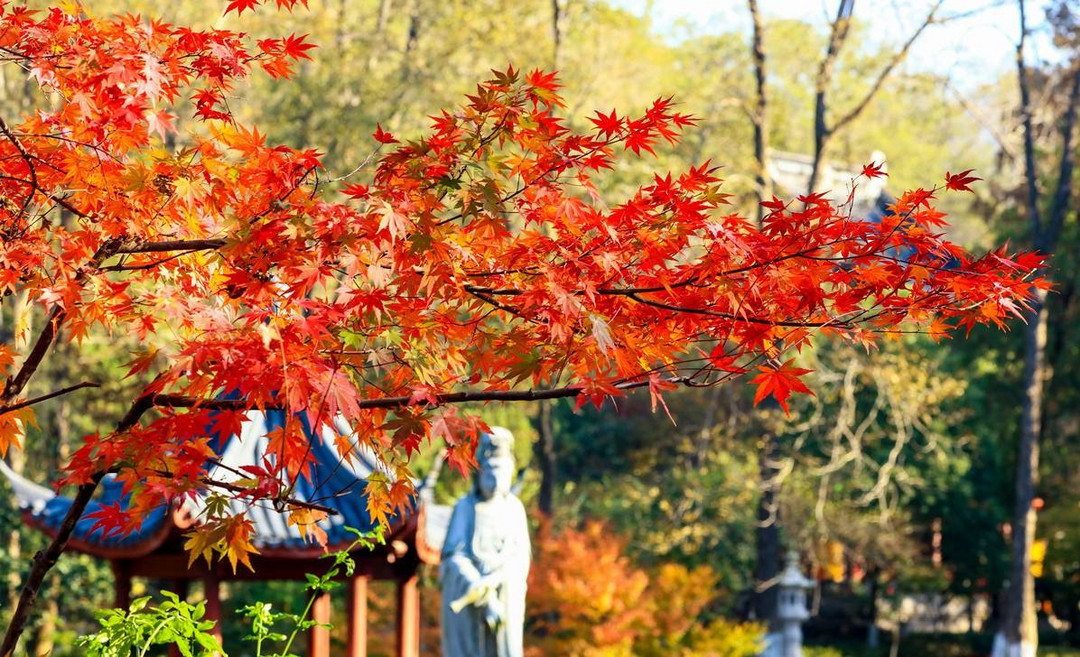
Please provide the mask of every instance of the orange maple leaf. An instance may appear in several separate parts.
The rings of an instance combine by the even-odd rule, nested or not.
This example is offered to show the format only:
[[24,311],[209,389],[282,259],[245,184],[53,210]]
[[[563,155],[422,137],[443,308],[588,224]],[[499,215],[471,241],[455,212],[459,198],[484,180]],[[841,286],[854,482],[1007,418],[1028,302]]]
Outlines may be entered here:
[[813,370],[793,367],[794,358],[778,366],[764,365],[758,368],[762,372],[750,382],[758,385],[754,400],[755,406],[768,396],[772,395],[784,410],[786,414],[790,415],[787,399],[793,391],[801,393],[814,394],[799,378]]

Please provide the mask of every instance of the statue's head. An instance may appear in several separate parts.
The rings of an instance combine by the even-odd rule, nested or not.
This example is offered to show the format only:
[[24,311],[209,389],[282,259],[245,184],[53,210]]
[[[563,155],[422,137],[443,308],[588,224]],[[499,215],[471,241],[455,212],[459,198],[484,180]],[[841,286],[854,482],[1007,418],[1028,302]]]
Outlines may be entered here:
[[515,462],[513,454],[514,437],[508,429],[501,427],[492,427],[490,433],[481,434],[477,451],[477,459],[478,467],[475,484],[478,495],[485,500],[510,494],[515,472]]

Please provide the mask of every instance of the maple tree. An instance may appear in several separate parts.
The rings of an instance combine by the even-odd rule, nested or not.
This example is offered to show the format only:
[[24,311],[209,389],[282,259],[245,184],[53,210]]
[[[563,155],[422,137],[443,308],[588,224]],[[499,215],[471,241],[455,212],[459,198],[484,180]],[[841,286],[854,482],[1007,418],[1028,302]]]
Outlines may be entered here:
[[[1011,256],[1003,249],[975,258],[941,236],[945,216],[932,205],[939,188],[904,192],[880,222],[863,221],[822,193],[766,202],[760,227],[728,208],[715,167],[709,163],[654,178],[621,203],[604,201],[595,181],[620,158],[649,156],[696,122],[662,97],[636,116],[597,111],[588,130],[574,129],[564,116],[555,73],[496,71],[459,109],[441,112],[421,138],[403,143],[380,127],[373,138],[385,151],[364,182],[326,178],[317,151],[271,144],[256,128],[240,124],[229,110],[229,94],[256,70],[283,79],[313,48],[302,35],[260,40],[231,30],[186,28],[136,16],[96,17],[72,1],[38,12],[0,0],[0,61],[24,68],[51,101],[47,108],[0,125],[0,294],[29,293],[47,318],[24,351],[0,344],[0,366],[7,376],[0,398],[0,453],[21,440],[35,403],[91,388],[94,381],[27,399],[25,388],[60,336],[78,344],[93,331],[131,334],[147,342],[122,374],[148,376],[150,381],[112,431],[85,437],[60,483],[78,487],[74,502],[54,542],[36,560],[0,654],[10,653],[27,609],[103,476],[113,472],[132,492],[128,508],[110,507],[96,518],[107,532],[130,532],[148,510],[201,494],[275,502],[316,541],[323,508],[291,498],[291,483],[306,475],[312,457],[303,426],[332,429],[339,417],[355,430],[335,438],[345,459],[358,441],[374,449],[397,477],[371,477],[367,493],[372,516],[382,519],[410,499],[409,458],[428,440],[446,441],[452,465],[465,472],[483,422],[455,409],[460,402],[568,398],[595,403],[647,386],[657,407],[675,385],[713,385],[756,371],[757,400],[806,391],[801,370],[780,356],[824,334],[871,346],[880,336],[920,330],[936,336],[1020,314],[1041,281],[1038,255]],[[269,437],[273,458],[249,467],[241,486],[207,476],[211,434],[237,432],[247,411],[281,408],[291,420]],[[247,564],[252,528],[242,515],[207,515],[189,538],[192,554]],[[963,191],[974,179],[966,172],[948,177],[944,188]],[[196,122],[178,136],[174,117],[192,111]],[[259,0],[232,0],[226,11],[256,9]],[[276,0],[277,7],[292,10],[303,0]],[[882,175],[872,164],[861,175]]]

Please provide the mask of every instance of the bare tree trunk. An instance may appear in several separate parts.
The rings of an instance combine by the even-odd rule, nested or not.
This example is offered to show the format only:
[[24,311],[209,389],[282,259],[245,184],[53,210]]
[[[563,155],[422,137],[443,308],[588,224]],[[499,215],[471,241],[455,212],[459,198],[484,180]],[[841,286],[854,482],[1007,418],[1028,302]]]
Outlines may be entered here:
[[376,27],[375,31],[376,35],[381,35],[385,29],[390,17],[392,6],[392,0],[380,0]]
[[553,66],[555,71],[561,70],[563,63],[563,44],[565,40],[567,28],[567,20],[569,0],[551,0],[552,4],[552,12]]
[[760,494],[758,499],[757,524],[755,531],[755,588],[753,596],[753,607],[756,620],[767,624],[770,632],[778,631],[776,624],[777,595],[778,591],[775,585],[780,572],[781,554],[781,541],[779,523],[779,500],[780,476],[776,466],[779,456],[779,442],[773,431],[767,431],[758,452]]
[[754,150],[756,166],[755,185],[759,202],[756,211],[757,222],[760,227],[764,214],[764,208],[759,204],[771,196],[771,183],[768,173],[767,161],[768,141],[768,114],[766,80],[767,76],[766,59],[763,43],[763,25],[758,6],[757,0],[747,0],[753,24],[752,45],[752,57],[754,64],[756,87],[756,103],[752,116],[754,131]]
[[825,55],[820,63],[818,73],[815,80],[815,104],[813,157],[811,171],[808,183],[808,193],[812,193],[818,184],[822,158],[827,142],[833,131],[827,125],[827,94],[838,54],[846,40],[854,7],[854,0],[841,0],[836,17],[831,26],[829,44]]
[[1030,566],[1032,545],[1036,529],[1036,513],[1032,504],[1038,479],[1039,455],[1039,441],[1044,382],[1047,374],[1045,364],[1048,317],[1044,293],[1040,292],[1029,315],[1024,334],[1024,367],[1021,430],[1017,463],[1016,496],[1012,527],[1012,559],[1004,612],[1005,639],[1007,644],[1005,656],[1034,654],[1038,644],[1037,621],[1035,610],[1034,581]]
[[[1043,421],[1044,388],[1052,374],[1046,364],[1047,331],[1049,318],[1045,292],[1039,291],[1027,315],[1024,336],[1024,359],[1022,411],[1017,459],[1016,492],[1012,526],[1012,557],[999,634],[995,639],[994,657],[1026,657],[1035,655],[1038,643],[1037,620],[1035,610],[1034,579],[1031,573],[1031,550],[1037,527],[1035,510],[1032,505],[1039,476],[1039,442]],[[1057,245],[1065,217],[1070,207],[1074,164],[1072,140],[1080,97],[1080,64],[1074,63],[1070,93],[1061,126],[1061,157],[1058,167],[1058,176],[1048,215],[1044,218],[1040,212],[1030,89],[1024,51],[1027,32],[1023,0],[1018,0],[1021,34],[1016,53],[1024,143],[1023,147],[1028,211],[1033,247],[1044,254],[1052,255]]]
[[557,473],[557,465],[552,415],[551,401],[543,400],[538,403],[538,439],[534,446],[534,455],[539,465],[541,476],[541,482],[538,500],[538,510],[549,517],[553,513]]
[[836,17],[832,24],[828,48],[820,64],[815,83],[815,104],[813,157],[807,192],[812,194],[818,186],[825,150],[832,136],[861,115],[880,91],[895,69],[904,61],[912,46],[926,28],[937,21],[936,15],[945,0],[938,0],[931,8],[922,22],[878,74],[865,94],[847,113],[830,124],[828,117],[827,95],[839,53],[847,38],[853,11],[854,0],[841,0]]

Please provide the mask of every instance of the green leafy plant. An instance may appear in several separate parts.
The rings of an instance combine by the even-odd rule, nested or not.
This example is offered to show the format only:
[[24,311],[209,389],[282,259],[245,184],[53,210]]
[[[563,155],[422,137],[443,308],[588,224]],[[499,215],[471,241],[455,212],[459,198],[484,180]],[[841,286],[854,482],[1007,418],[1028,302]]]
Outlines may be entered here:
[[[205,618],[205,601],[191,604],[169,591],[163,591],[164,601],[152,607],[150,595],[133,600],[128,610],[110,609],[96,613],[101,628],[98,632],[78,638],[76,644],[85,648],[87,657],[144,657],[154,645],[175,645],[184,657],[227,656],[213,632],[216,622]],[[256,643],[256,657],[296,657],[290,650],[298,635],[317,626],[329,627],[310,618],[312,607],[318,595],[334,590],[341,585],[340,576],[351,576],[355,570],[355,562],[349,554],[356,549],[371,549],[384,542],[384,528],[380,526],[367,534],[351,527],[346,529],[358,537],[347,547],[323,556],[333,562],[322,575],[306,574],[308,602],[301,614],[274,612],[270,603],[258,602],[244,606],[241,610],[251,623],[251,631],[246,639]],[[264,653],[264,649],[285,642],[280,651]]]
[[215,654],[224,654],[216,638],[212,633],[216,622],[205,619],[205,601],[191,605],[170,591],[163,591],[164,601],[154,606],[150,606],[151,596],[139,597],[132,602],[128,610],[112,609],[101,611],[96,614],[101,627],[101,631],[80,638],[76,644],[85,648],[87,657],[129,657],[133,654],[142,657],[155,645],[176,645],[184,657],[209,657]]

